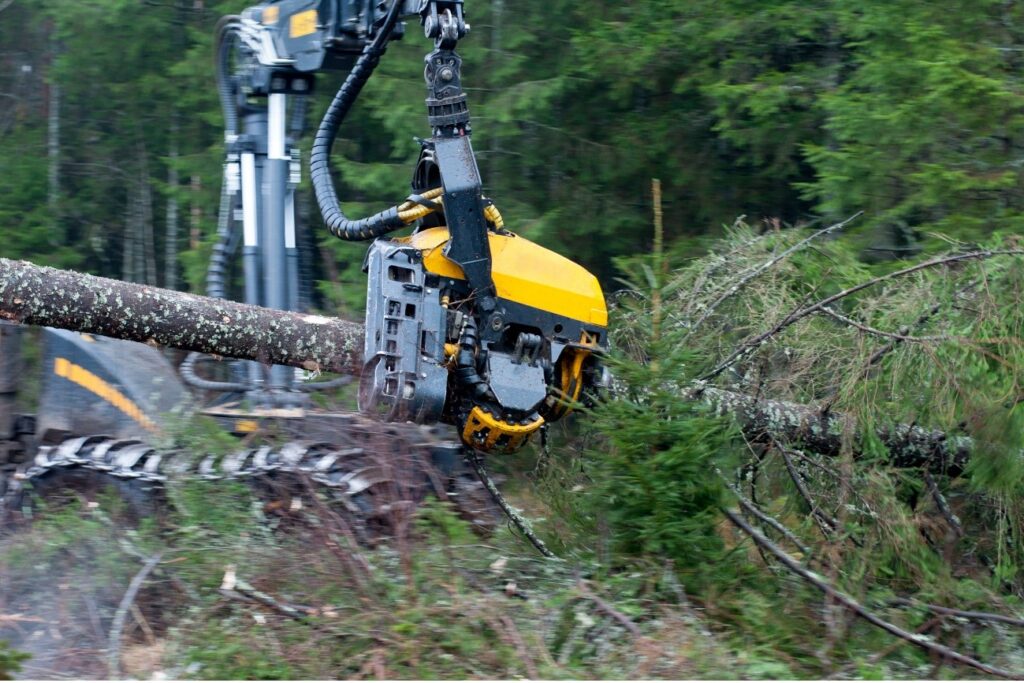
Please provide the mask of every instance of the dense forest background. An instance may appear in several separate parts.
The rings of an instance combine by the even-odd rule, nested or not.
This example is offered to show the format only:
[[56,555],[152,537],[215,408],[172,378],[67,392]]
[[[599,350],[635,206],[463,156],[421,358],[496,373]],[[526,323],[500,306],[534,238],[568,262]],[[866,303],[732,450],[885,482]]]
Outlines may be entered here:
[[[185,677],[908,678],[1019,676],[1024,669],[1024,227],[1024,6],[1009,0],[923,1],[650,0],[646,2],[474,0],[466,5],[473,32],[460,44],[480,170],[509,228],[589,266],[607,287],[614,389],[551,430],[549,446],[489,461],[507,495],[560,560],[544,561],[523,538],[499,526],[483,539],[442,500],[396,511],[398,531],[378,546],[346,541],[343,510],[308,491],[307,506],[272,508],[246,485],[195,481],[169,485],[166,518],[135,520],[119,495],[76,495],[39,513],[21,536],[0,538],[0,622],[34,658],[25,673],[108,676],[106,628],[141,559],[163,557],[123,635],[126,673]],[[215,237],[224,131],[214,82],[213,26],[245,1],[0,0],[0,255],[199,292]],[[334,153],[340,193],[354,214],[366,214],[405,197],[425,118],[421,60],[430,47],[411,24],[404,41],[393,44],[341,131]],[[306,177],[299,200],[307,262],[317,282],[315,308],[358,320],[364,300],[363,246],[339,242],[322,229]],[[229,452],[238,442],[199,420],[183,423],[172,444],[196,454]],[[16,618],[59,620],[73,614],[78,639],[53,648]],[[299,618],[223,587],[236,574],[264,593],[314,610]],[[320,73],[310,129],[344,74]],[[17,657],[0,642],[0,677]]]
[[[588,265],[610,283],[613,256],[649,249],[650,177],[662,178],[667,238],[687,254],[698,237],[717,234],[741,215],[751,224],[794,225],[838,219],[863,209],[857,246],[868,259],[912,254],[937,233],[968,240],[1020,225],[1024,203],[1021,133],[1022,89],[1021,7],[1011,2],[829,2],[664,0],[640,3],[481,0],[466,7],[474,30],[461,46],[475,127],[475,143],[489,196],[498,201],[513,228]],[[5,255],[177,288],[203,289],[204,260],[214,232],[221,179],[222,123],[214,85],[212,34],[217,18],[245,7],[246,2],[97,0],[89,2],[16,0],[0,4],[0,213]],[[336,150],[343,197],[362,210],[389,205],[404,195],[417,149],[413,136],[426,134],[420,63],[429,46],[413,24],[405,40],[393,46],[341,133]],[[313,260],[328,307],[360,307],[359,248],[335,243],[321,228],[306,184],[301,207],[310,238],[323,253]],[[344,74],[320,74],[311,127]]]

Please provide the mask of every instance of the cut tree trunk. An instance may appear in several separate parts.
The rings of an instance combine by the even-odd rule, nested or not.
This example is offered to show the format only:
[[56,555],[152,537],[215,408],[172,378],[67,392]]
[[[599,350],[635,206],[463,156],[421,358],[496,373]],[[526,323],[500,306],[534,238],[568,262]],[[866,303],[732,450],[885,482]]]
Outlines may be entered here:
[[358,373],[362,357],[363,325],[337,319],[270,309],[33,265],[29,262],[0,259],[0,319],[33,325],[53,327],[222,356],[254,360],[264,363],[343,373]]
[[[363,325],[342,320],[264,308],[43,267],[24,262],[0,259],[0,320],[60,328],[193,351],[308,369],[359,374],[363,342]],[[750,440],[771,435],[774,439],[826,455],[838,455],[845,446],[857,448],[856,438],[850,444],[843,434],[858,434],[852,417],[809,406],[754,397],[700,383],[678,389],[682,398],[710,405],[716,412],[732,415]],[[875,428],[876,435],[889,450],[891,464],[899,467],[924,468],[932,472],[953,475],[963,472],[975,444],[969,437],[953,436],[916,426],[896,425]]]

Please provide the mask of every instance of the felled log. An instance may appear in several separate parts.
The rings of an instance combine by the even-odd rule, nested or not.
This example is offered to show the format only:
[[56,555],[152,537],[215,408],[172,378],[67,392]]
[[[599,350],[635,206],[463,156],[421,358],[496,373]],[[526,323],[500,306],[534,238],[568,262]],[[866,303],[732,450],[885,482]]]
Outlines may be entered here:
[[271,309],[39,266],[27,262],[0,259],[0,319],[31,325],[53,327],[222,356],[259,361],[264,363],[343,373],[358,373],[362,358],[363,325],[338,319]]

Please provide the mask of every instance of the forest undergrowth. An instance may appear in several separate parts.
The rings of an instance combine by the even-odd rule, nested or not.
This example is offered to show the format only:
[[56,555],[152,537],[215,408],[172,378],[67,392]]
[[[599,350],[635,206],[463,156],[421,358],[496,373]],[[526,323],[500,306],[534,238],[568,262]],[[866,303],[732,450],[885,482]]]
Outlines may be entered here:
[[[670,253],[619,259],[624,288],[613,296],[613,391],[552,435],[550,454],[531,451],[487,465],[505,478],[502,487],[558,559],[546,560],[507,527],[482,538],[443,501],[394,507],[390,533],[372,545],[357,542],[347,515],[310,489],[278,495],[236,484],[192,482],[171,485],[161,518],[141,516],[112,492],[77,492],[35,510],[35,520],[0,541],[0,636],[35,654],[21,674],[46,677],[70,667],[81,676],[164,675],[188,678],[965,678],[1024,674],[1022,399],[1024,249],[1015,235],[995,236],[983,245],[948,242],[948,250],[870,266],[857,259],[855,221],[815,231],[734,225],[698,259]],[[145,567],[151,568],[130,606],[123,606],[125,591]],[[124,630],[110,647],[119,613]],[[0,671],[17,666],[0,653]]]

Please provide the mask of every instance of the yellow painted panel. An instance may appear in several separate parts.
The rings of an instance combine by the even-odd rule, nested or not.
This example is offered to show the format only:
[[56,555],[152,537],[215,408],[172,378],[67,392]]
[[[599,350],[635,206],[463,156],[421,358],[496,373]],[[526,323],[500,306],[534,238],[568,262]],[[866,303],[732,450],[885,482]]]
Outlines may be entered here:
[[289,34],[291,38],[297,38],[314,33],[317,29],[318,17],[317,10],[313,9],[297,13],[290,18],[289,29]]
[[245,419],[247,420],[236,420],[234,431],[237,433],[252,433],[259,430],[259,423],[255,420]]
[[[488,233],[492,261],[492,276],[498,296],[508,300],[586,323],[602,327],[607,327],[607,308],[598,280],[582,266],[556,253],[519,236]],[[438,227],[422,231],[398,240],[423,251],[425,268],[432,273],[445,277],[464,279],[463,269],[443,255],[443,248],[449,237],[448,228]]]
[[277,23],[279,18],[279,6],[273,5],[263,9],[261,20],[264,25],[273,25]]
[[54,372],[57,376],[65,378],[91,392],[106,401],[150,431],[159,432],[157,425],[149,418],[143,412],[136,404],[114,387],[92,372],[65,359],[57,357],[54,361]]

